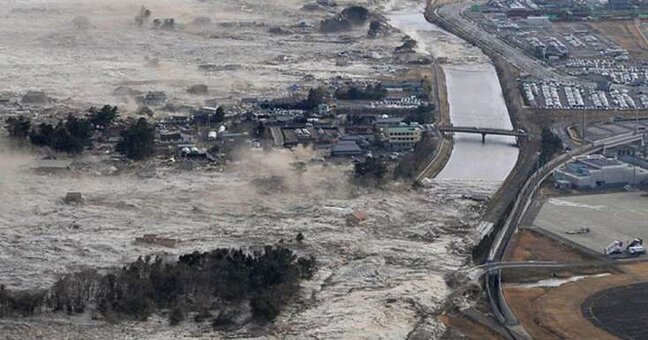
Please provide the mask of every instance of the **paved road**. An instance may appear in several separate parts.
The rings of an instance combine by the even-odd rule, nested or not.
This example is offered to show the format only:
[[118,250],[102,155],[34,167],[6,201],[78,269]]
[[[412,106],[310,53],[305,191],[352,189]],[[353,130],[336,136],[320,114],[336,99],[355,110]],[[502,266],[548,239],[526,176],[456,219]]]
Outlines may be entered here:
[[459,3],[446,5],[435,10],[435,14],[441,19],[446,21],[458,30],[466,35],[465,39],[477,45],[483,49],[489,49],[500,55],[510,63],[532,76],[541,79],[553,79],[561,82],[570,83],[584,83],[577,78],[559,73],[550,67],[538,60],[529,56],[518,48],[510,45],[500,39],[496,36],[486,31],[473,21],[461,14],[475,2],[470,1]]

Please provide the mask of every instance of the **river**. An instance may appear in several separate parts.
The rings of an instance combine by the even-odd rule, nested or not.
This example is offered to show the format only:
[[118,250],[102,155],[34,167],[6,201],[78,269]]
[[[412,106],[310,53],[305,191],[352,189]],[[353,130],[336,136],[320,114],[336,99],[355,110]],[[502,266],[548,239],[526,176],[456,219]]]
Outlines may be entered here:
[[[452,65],[444,67],[450,112],[450,118],[453,125],[458,126],[467,126],[512,129],[510,118],[503,97],[497,74],[493,66],[489,64],[480,64],[476,65]],[[450,159],[437,178],[442,179],[481,180],[503,181],[508,175],[515,165],[519,152],[515,144],[515,137],[505,136],[486,136],[486,142],[482,144],[481,135],[458,133],[454,137],[454,147]]]
[[[512,125],[495,69],[487,57],[478,49],[455,36],[426,21],[422,12],[424,8],[397,8],[394,0],[387,16],[392,25],[418,41],[417,52],[446,59],[443,69],[445,73],[451,123],[456,126],[467,126],[512,129]],[[512,170],[517,160],[519,151],[515,144],[515,138],[504,136],[486,136],[486,143],[481,143],[481,135],[474,135],[458,133],[454,135],[454,146],[450,160],[436,178],[446,180],[490,181],[502,182]]]

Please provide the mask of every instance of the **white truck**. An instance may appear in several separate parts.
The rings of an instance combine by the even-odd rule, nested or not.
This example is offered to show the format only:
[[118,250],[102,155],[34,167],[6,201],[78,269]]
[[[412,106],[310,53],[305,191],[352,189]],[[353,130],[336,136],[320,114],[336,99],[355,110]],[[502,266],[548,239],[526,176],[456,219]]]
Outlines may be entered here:
[[609,245],[604,249],[604,254],[607,255],[621,254],[624,250],[623,246],[623,242],[619,240],[615,240]]
[[634,256],[638,256],[646,253],[646,251],[643,245],[643,241],[639,238],[635,238],[634,240],[630,242],[626,248],[626,251],[628,255]]
[[626,244],[628,245],[624,247],[624,242],[619,240],[614,241],[604,249],[604,254],[609,256],[610,255],[619,255],[623,254],[629,256],[638,256],[646,253],[646,249],[643,245],[643,240],[639,238],[636,238]]

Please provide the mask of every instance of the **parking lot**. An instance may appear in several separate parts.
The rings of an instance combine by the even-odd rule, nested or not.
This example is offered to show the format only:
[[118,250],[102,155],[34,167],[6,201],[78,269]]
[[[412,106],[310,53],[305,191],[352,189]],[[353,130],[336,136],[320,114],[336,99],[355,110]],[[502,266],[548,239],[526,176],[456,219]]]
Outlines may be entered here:
[[[545,201],[533,224],[535,226],[567,239],[598,253],[602,253],[604,248],[615,240],[620,240],[625,243],[637,237],[648,241],[648,196],[641,192],[621,192],[623,193],[601,194],[550,198]],[[591,232],[583,234],[567,234],[582,228],[589,228]]]
[[603,91],[585,87],[580,85],[564,84],[553,81],[539,81],[532,80],[523,82],[522,87],[524,98],[527,104],[532,107],[564,109],[589,109],[620,110],[643,109],[648,108],[648,95],[625,89],[613,89],[609,91]]

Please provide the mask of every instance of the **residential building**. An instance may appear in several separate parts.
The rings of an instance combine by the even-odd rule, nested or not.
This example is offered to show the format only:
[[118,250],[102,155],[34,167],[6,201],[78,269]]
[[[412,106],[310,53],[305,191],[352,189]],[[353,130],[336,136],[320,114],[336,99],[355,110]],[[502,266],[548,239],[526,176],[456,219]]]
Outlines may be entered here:
[[336,127],[328,126],[321,126],[315,127],[311,126],[299,125],[297,126],[281,128],[284,146],[289,147],[295,146],[298,144],[313,144],[316,146],[326,146],[336,142],[339,137],[339,132]]
[[193,143],[193,135],[177,130],[172,131],[164,130],[159,130],[158,133],[159,141],[162,143]]
[[166,120],[167,123],[171,124],[184,125],[188,125],[190,122],[190,118],[188,115],[182,114],[177,114],[177,113],[169,116]]

